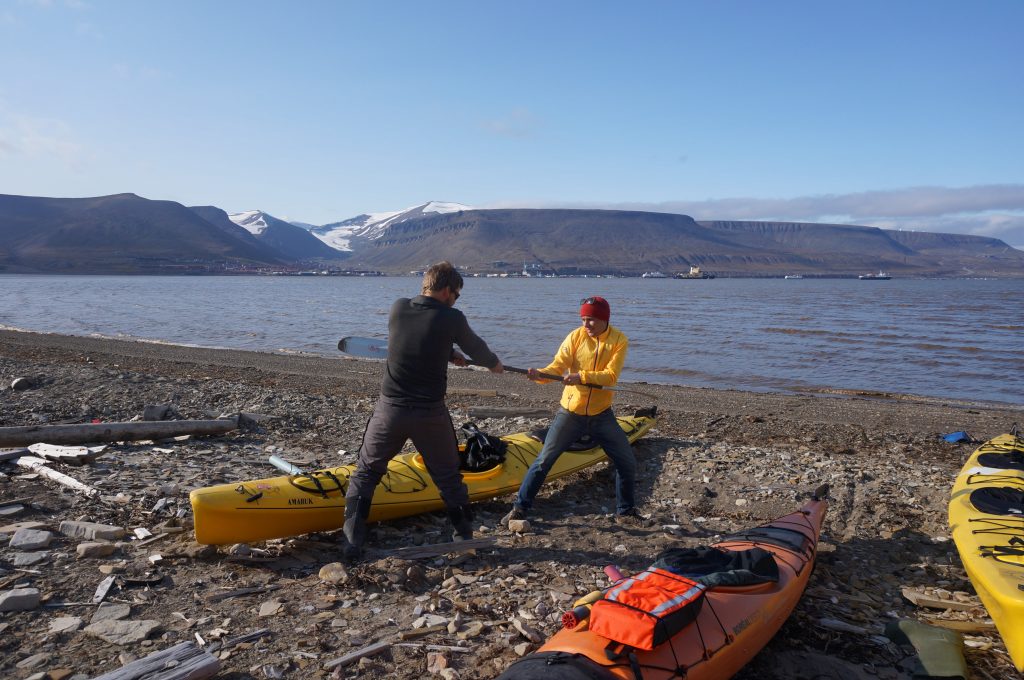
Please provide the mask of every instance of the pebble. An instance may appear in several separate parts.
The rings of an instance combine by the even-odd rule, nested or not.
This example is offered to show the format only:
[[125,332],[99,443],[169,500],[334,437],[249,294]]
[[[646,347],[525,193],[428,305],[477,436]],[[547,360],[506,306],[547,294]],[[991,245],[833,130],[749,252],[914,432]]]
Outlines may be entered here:
[[[66,421],[72,417],[130,420],[146,404],[174,403],[184,418],[201,417],[203,410],[272,412],[253,432],[186,440],[156,447],[134,442],[111,444],[104,458],[65,471],[118,502],[95,504],[44,479],[0,476],[0,494],[14,486],[40,490],[20,515],[22,527],[52,532],[61,519],[102,525],[118,531],[174,519],[183,530],[160,539],[160,574],[130,542],[122,550],[123,560],[100,564],[74,560],[77,540],[55,538],[49,549],[28,552],[8,549],[1,559],[13,567],[21,555],[42,556],[26,574],[0,574],[19,588],[29,583],[54,601],[89,601],[103,574],[118,574],[117,583],[94,613],[92,624],[118,606],[120,619],[166,620],[166,630],[125,646],[125,661],[191,638],[197,631],[209,647],[264,626],[273,631],[263,639],[223,650],[223,674],[245,676],[283,672],[285,677],[313,675],[319,663],[402,632],[459,620],[452,633],[437,631],[417,640],[423,644],[466,645],[469,654],[447,654],[449,673],[491,678],[560,629],[559,615],[578,597],[609,584],[600,567],[613,559],[627,575],[645,567],[664,545],[697,546],[792,509],[808,490],[824,480],[833,482],[833,502],[811,583],[784,632],[763,655],[763,670],[792,649],[816,651],[878,668],[895,667],[903,657],[879,645],[872,626],[888,617],[914,615],[914,607],[898,596],[901,584],[940,583],[958,602],[970,588],[949,541],[944,512],[952,477],[971,448],[927,444],[938,428],[927,406],[886,403],[874,422],[834,422],[832,412],[857,407],[859,401],[788,397],[771,414],[762,408],[751,418],[728,416],[713,426],[706,425],[723,413],[715,390],[698,392],[691,407],[682,393],[646,444],[635,447],[644,490],[643,510],[671,529],[634,532],[610,530],[600,512],[614,496],[614,476],[606,463],[545,485],[536,504],[537,528],[494,529],[499,548],[408,562],[380,556],[397,547],[441,541],[446,518],[439,512],[373,525],[365,563],[338,563],[337,536],[329,533],[248,547],[250,562],[230,559],[229,548],[194,544],[187,491],[202,485],[277,476],[265,459],[272,452],[300,461],[305,469],[341,464],[338,448],[357,446],[379,386],[379,366],[360,362],[352,365],[366,374],[357,390],[323,389],[330,376],[297,376],[232,367],[130,359],[110,375],[107,355],[92,351],[96,364],[83,363],[84,352],[67,365],[46,358],[48,378],[68,387],[67,394],[32,390],[14,395],[4,415],[12,425]],[[108,645],[71,633],[66,644],[44,649],[38,642],[51,620],[33,614],[1,617],[0,635],[13,642],[0,666],[0,676],[25,677],[12,664],[35,653],[51,653],[51,661],[31,671],[73,667],[83,680],[117,669],[121,662]],[[1010,672],[999,636],[971,635],[972,660],[1000,678]],[[251,594],[210,602],[209,594],[273,585],[294,610],[257,618],[267,594]],[[346,673],[416,680],[427,669],[423,655],[415,668],[390,669],[381,658]],[[944,410],[965,420],[945,428],[984,431],[1005,425],[982,411]],[[487,432],[520,432],[548,424],[546,418],[516,418],[477,422]],[[480,527],[497,527],[510,498],[474,505]],[[0,367],[8,376],[38,373],[35,365],[0,355]],[[460,397],[449,402],[457,424],[472,404]],[[868,631],[868,635],[818,628],[817,620]],[[783,399],[777,395],[739,396],[755,407]],[[132,365],[167,373],[160,382]],[[891,544],[878,540],[882,530],[892,535]],[[616,412],[629,410],[617,396]],[[817,593],[826,582],[835,592]]]

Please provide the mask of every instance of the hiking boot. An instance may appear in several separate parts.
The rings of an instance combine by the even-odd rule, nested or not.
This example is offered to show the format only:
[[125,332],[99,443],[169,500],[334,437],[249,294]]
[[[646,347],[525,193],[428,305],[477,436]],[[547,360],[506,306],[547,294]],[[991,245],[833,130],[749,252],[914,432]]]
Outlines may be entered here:
[[634,507],[616,515],[614,519],[615,523],[621,526],[627,526],[641,528],[651,527],[654,523],[652,519],[643,515]]
[[453,541],[470,540],[473,538],[473,515],[470,506],[466,505],[462,505],[455,508],[448,508],[448,518],[454,530]]
[[372,498],[355,497],[346,499],[345,520],[343,526],[343,556],[348,561],[355,561],[362,557],[364,544],[367,536],[367,520],[372,502]]
[[512,509],[500,520],[500,524],[506,527],[508,527],[510,521],[517,520],[523,520],[527,518],[527,512],[517,505],[513,505]]

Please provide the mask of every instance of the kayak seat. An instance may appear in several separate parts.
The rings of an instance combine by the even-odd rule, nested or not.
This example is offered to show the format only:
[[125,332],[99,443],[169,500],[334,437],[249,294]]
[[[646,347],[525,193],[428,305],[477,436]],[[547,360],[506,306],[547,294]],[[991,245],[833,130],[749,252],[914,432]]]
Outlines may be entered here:
[[[574,452],[589,451],[598,445],[589,434],[585,434],[579,439],[571,444],[566,450],[568,452]],[[530,431],[527,435],[536,441],[543,443],[550,428],[544,428]]]
[[652,566],[693,580],[704,585],[709,589],[721,587],[736,588],[776,583],[779,579],[779,570],[774,555],[770,552],[761,548],[755,547],[744,550],[728,550],[707,546],[701,546],[696,548],[683,548],[675,547],[664,550],[657,556]]
[[1024,515],[1024,490],[1011,487],[983,487],[970,492],[970,502],[978,511],[989,514],[1019,516]]
[[501,674],[494,680],[616,680],[620,677],[614,674],[583,655],[559,651],[552,652],[538,652],[515,661]]
[[1024,471],[1024,454],[1016,451],[1006,453],[984,453],[978,456],[977,461],[979,465],[989,468]]
[[723,543],[731,541],[745,541],[763,543],[778,546],[799,553],[804,552],[808,545],[809,541],[805,534],[799,531],[782,527],[761,527],[730,535],[722,540]]

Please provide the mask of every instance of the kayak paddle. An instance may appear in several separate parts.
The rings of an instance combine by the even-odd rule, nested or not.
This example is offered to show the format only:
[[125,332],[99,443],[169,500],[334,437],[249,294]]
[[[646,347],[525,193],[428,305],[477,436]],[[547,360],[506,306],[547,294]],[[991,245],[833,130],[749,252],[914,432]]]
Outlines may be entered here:
[[[352,336],[345,336],[338,342],[338,349],[342,352],[354,356],[364,358],[387,359],[387,344],[385,340]],[[586,384],[581,386],[612,391],[632,392],[650,397],[650,395],[640,391],[625,388]],[[527,374],[527,369],[504,365],[504,370],[514,373]],[[551,374],[539,373],[540,377],[561,382],[563,377]],[[468,365],[480,366],[480,364],[466,360]]]

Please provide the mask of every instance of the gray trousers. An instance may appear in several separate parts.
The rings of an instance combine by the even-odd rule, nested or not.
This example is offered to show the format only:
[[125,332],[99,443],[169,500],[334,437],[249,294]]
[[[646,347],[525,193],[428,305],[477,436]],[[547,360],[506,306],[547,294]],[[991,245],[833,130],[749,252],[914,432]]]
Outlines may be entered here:
[[372,498],[375,489],[387,470],[387,466],[410,438],[421,456],[447,508],[455,508],[469,503],[468,491],[459,469],[458,443],[451,417],[444,402],[424,407],[398,406],[382,398],[376,404],[367,426],[359,453],[357,467],[350,478],[346,494],[347,500],[357,497]]

